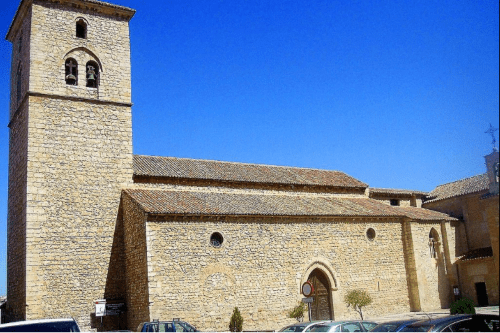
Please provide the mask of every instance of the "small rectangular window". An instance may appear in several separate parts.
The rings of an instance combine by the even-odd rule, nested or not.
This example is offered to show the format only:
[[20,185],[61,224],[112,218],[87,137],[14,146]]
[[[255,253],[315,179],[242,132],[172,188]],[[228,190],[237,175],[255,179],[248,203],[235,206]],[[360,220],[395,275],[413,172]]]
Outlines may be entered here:
[[398,206],[400,205],[400,201],[397,199],[391,199],[390,201],[390,205],[394,206]]

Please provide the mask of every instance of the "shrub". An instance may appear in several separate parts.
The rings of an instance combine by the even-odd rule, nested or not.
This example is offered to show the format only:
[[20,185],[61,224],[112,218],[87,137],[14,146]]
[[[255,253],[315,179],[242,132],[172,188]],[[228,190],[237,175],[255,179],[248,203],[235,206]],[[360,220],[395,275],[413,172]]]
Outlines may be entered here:
[[346,295],[345,294],[344,301],[347,305],[347,307],[352,306],[354,310],[358,312],[361,316],[361,320],[363,320],[363,317],[362,308],[372,303],[372,299],[370,295],[366,291],[357,289],[349,291]]
[[456,314],[476,314],[475,309],[474,302],[471,300],[467,298],[462,298],[452,303],[450,309],[450,313],[451,315]]
[[294,308],[288,313],[288,317],[297,319],[299,322],[301,321],[304,315],[305,307],[305,303],[301,302]]
[[229,326],[229,330],[232,332],[240,332],[242,331],[243,319],[237,307],[236,306],[231,317]]

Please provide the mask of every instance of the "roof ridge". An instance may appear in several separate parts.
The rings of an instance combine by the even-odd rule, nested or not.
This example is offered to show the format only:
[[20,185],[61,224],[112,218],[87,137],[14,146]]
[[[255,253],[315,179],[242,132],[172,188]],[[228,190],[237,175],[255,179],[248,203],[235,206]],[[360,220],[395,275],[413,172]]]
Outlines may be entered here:
[[487,176],[487,175],[486,171],[485,173],[479,174],[472,176],[468,177],[453,181],[436,186],[436,190],[439,187],[447,185],[464,181],[477,177],[482,176]]
[[[200,161],[213,162],[229,164],[251,165],[256,166],[264,166],[281,168],[285,168],[302,169],[319,171],[338,172],[348,175],[344,172],[339,170],[324,169],[305,167],[290,166],[280,165],[267,164],[263,164],[248,162],[242,162],[228,161],[205,159],[190,158],[182,157],[164,156],[148,155],[134,154],[134,156],[152,157],[163,158],[183,160]],[[355,178],[353,177],[349,175],[350,177]]]
[[410,189],[392,188],[374,187],[369,187],[369,189],[380,190],[398,190],[405,191],[416,192],[429,193],[426,191],[416,190]]

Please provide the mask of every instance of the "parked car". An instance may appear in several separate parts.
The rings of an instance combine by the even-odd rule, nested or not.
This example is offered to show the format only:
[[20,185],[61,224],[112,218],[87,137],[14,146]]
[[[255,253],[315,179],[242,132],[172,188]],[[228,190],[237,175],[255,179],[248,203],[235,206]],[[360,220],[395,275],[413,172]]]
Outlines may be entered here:
[[408,325],[418,321],[421,319],[408,319],[406,320],[400,320],[392,321],[381,323],[376,326],[369,331],[371,332],[399,332]]
[[453,315],[435,319],[418,321],[407,326],[400,332],[494,332],[500,330],[499,322],[500,320],[500,316],[494,315],[484,315],[480,314],[472,315],[464,314],[462,315]]
[[171,321],[162,321],[144,322],[139,325],[137,331],[140,332],[198,332],[198,330],[193,326],[186,322],[175,319]]
[[286,326],[277,332],[306,332],[307,329],[312,326],[316,324],[328,322],[330,321],[314,321],[310,322],[302,322]]
[[330,321],[332,322],[321,323],[313,325],[304,332],[366,332],[378,325],[377,323],[368,321]]
[[21,321],[4,324],[0,324],[0,332],[80,332],[80,328],[75,320],[71,318],[65,318],[63,319],[49,319],[37,320]]

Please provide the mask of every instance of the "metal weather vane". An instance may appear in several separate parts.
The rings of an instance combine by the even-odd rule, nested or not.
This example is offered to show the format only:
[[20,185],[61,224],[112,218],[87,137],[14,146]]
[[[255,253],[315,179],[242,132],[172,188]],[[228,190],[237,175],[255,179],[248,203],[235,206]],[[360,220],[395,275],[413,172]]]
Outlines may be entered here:
[[490,122],[490,126],[488,130],[483,133],[490,134],[492,136],[492,140],[493,150],[496,151],[496,145],[495,132],[498,131],[498,128],[494,128]]

